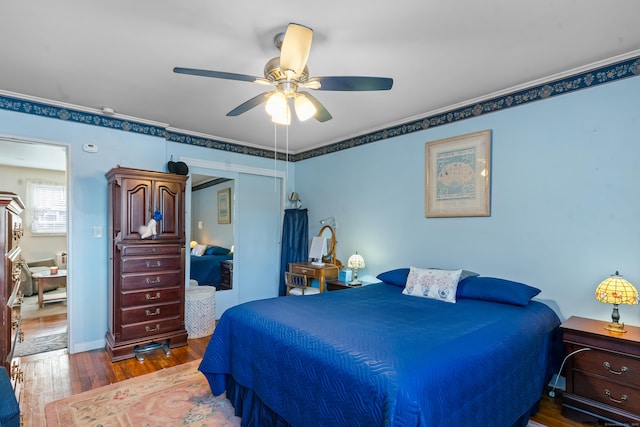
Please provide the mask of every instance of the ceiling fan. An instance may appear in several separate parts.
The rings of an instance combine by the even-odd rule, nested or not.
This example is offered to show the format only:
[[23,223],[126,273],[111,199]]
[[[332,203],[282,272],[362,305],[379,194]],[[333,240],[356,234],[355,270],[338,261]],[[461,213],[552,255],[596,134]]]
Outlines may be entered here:
[[322,104],[308,92],[298,89],[307,89],[333,91],[374,91],[391,89],[393,82],[392,78],[357,76],[343,76],[309,77],[309,71],[306,64],[310,53],[313,31],[306,26],[290,23],[287,27],[286,32],[277,34],[273,39],[281,55],[268,61],[264,69],[264,77],[257,77],[243,74],[177,67],[172,70],[176,73],[249,82],[265,85],[275,86],[275,90],[262,93],[248,100],[229,112],[226,116],[238,116],[261,104],[266,102],[265,108],[276,124],[290,125],[291,117],[290,103],[293,103],[298,120],[303,121],[313,117],[320,122],[328,121],[333,117]]

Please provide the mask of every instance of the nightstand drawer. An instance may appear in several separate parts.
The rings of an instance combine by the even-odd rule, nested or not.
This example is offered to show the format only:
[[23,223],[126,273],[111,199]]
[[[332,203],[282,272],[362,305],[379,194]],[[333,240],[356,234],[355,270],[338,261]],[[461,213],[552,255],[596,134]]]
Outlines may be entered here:
[[584,374],[580,372],[574,372],[574,390],[578,392],[582,396],[604,404],[631,412],[636,413],[640,412],[640,390],[632,387],[611,381],[601,377]]
[[573,369],[595,374],[617,381],[634,384],[640,386],[640,360],[613,353],[596,350],[592,350],[576,355],[573,365]]

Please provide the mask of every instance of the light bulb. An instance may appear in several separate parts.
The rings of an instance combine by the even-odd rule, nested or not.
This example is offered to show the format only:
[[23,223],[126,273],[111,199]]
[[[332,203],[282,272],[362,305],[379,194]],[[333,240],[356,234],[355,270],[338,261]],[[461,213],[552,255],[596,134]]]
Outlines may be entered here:
[[303,121],[307,120],[312,117],[316,114],[316,109],[313,103],[303,94],[298,94],[295,99],[295,108],[296,114],[299,120]]
[[278,116],[283,116],[287,107],[287,99],[285,95],[281,92],[276,92],[270,96],[265,106],[265,111],[273,117]]

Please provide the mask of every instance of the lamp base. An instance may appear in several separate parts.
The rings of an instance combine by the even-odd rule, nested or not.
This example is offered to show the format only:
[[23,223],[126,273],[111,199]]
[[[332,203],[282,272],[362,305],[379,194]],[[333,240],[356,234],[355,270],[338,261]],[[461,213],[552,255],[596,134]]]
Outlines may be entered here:
[[362,283],[362,282],[358,280],[354,280],[347,283],[351,286],[361,285]]
[[624,333],[628,332],[624,329],[624,323],[615,323],[613,322],[608,324],[605,328],[607,330],[618,333]]

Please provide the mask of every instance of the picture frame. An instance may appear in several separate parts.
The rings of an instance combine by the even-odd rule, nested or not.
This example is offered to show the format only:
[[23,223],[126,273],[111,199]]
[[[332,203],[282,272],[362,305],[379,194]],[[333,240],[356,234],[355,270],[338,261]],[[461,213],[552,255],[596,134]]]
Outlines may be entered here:
[[429,142],[426,143],[425,176],[425,214],[426,218],[445,217],[475,217],[490,216],[491,154],[491,129]]
[[231,188],[226,188],[224,189],[218,190],[217,194],[218,196],[218,224],[231,224]]

